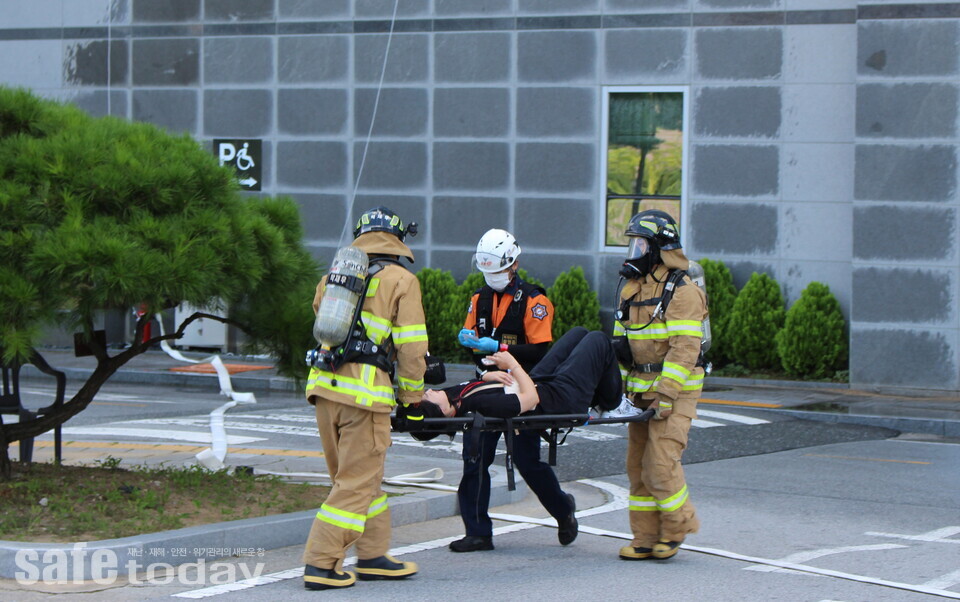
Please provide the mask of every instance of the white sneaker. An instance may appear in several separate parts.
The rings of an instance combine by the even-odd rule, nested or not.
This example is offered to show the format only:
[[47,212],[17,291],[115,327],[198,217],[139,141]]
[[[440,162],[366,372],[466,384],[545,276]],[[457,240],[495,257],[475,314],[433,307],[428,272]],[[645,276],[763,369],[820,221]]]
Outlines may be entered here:
[[615,409],[601,413],[601,418],[620,418],[634,416],[643,412],[633,404],[626,396],[623,396],[620,405]]

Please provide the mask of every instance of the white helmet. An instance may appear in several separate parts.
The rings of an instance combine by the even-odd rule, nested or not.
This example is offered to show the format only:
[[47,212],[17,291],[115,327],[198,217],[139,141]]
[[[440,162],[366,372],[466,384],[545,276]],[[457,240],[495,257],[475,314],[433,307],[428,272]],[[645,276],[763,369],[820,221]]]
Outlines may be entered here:
[[481,272],[492,273],[502,271],[515,263],[521,251],[513,235],[503,229],[491,229],[484,234],[478,243],[474,258],[476,266]]

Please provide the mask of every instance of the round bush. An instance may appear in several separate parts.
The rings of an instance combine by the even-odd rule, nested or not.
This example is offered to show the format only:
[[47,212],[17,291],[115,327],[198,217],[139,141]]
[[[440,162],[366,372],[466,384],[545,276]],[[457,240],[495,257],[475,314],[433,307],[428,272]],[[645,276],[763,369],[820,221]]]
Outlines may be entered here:
[[845,369],[848,355],[848,344],[845,328],[845,322],[838,302],[827,285],[812,281],[802,292],[799,298],[787,312],[784,327],[776,336],[776,343],[783,369],[791,376],[806,378],[820,378],[831,377],[839,370]]
[[779,357],[775,340],[776,335],[783,326],[785,317],[784,300],[778,284],[768,275],[754,272],[735,300],[726,331],[734,359],[739,363],[753,369],[775,369],[780,367]]
[[431,268],[423,268],[417,274],[421,289],[428,336],[430,353],[447,361],[459,357],[459,344],[456,338],[463,323],[462,309],[454,302],[458,295],[458,285],[450,272]]
[[722,261],[715,261],[708,259],[702,259],[698,262],[703,267],[708,297],[712,342],[706,357],[718,367],[727,364],[732,361],[728,327],[729,320],[737,294],[733,281],[732,274]]
[[558,340],[562,335],[575,326],[582,326],[590,330],[597,330],[601,329],[599,300],[596,292],[592,290],[585,277],[582,267],[574,266],[568,271],[558,275],[553,286],[547,290],[547,295],[554,305],[555,311],[552,327],[553,340]]

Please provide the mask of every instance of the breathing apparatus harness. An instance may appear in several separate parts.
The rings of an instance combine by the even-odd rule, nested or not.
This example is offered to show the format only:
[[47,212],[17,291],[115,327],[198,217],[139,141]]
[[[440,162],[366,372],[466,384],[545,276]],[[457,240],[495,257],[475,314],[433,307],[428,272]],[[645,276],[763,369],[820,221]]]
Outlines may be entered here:
[[[615,315],[615,319],[621,323],[629,317],[629,308],[637,306],[655,306],[649,321],[642,326],[629,329],[633,330],[643,330],[649,327],[657,317],[664,318],[668,307],[678,287],[686,285],[683,279],[688,273],[684,270],[674,268],[669,271],[664,281],[663,291],[660,296],[650,298],[646,300],[636,301],[629,299],[623,299]],[[633,363],[626,337],[619,337],[622,341],[615,341],[615,348],[620,362],[632,366],[633,370],[643,373],[660,372],[663,368],[663,362],[640,364]],[[706,367],[706,362],[702,347],[694,367]],[[625,279],[622,275],[618,287],[618,300],[624,284]],[[631,358],[629,362],[622,361],[627,357]]]
[[494,290],[487,285],[477,290],[478,297],[476,310],[477,318],[476,330],[478,337],[490,337],[499,341],[504,333],[516,336],[517,340],[510,344],[522,344],[526,342],[523,320],[524,299],[539,294],[546,294],[541,287],[522,281],[517,276],[518,282],[517,289],[504,316],[499,325],[493,326],[493,302]]
[[328,284],[346,287],[359,295],[352,319],[352,326],[343,344],[332,349],[325,349],[319,346],[307,352],[307,364],[312,367],[317,366],[333,373],[345,363],[352,362],[372,365],[388,373],[392,379],[394,375],[394,365],[391,359],[394,346],[391,339],[384,344],[377,344],[370,339],[361,318],[362,309],[372,277],[384,268],[386,263],[396,265],[406,268],[397,259],[382,256],[371,258],[367,276],[364,280],[355,276],[334,273],[329,274]]

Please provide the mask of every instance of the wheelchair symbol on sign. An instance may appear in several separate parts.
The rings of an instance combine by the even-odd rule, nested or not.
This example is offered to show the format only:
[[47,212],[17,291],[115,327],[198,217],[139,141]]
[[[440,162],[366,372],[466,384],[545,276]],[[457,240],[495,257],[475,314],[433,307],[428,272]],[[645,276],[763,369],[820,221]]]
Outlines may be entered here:
[[249,143],[244,143],[241,149],[237,150],[233,144],[227,143],[221,143],[219,149],[219,161],[221,166],[231,161],[235,160],[234,164],[239,171],[247,171],[255,165],[254,159],[248,156]]

